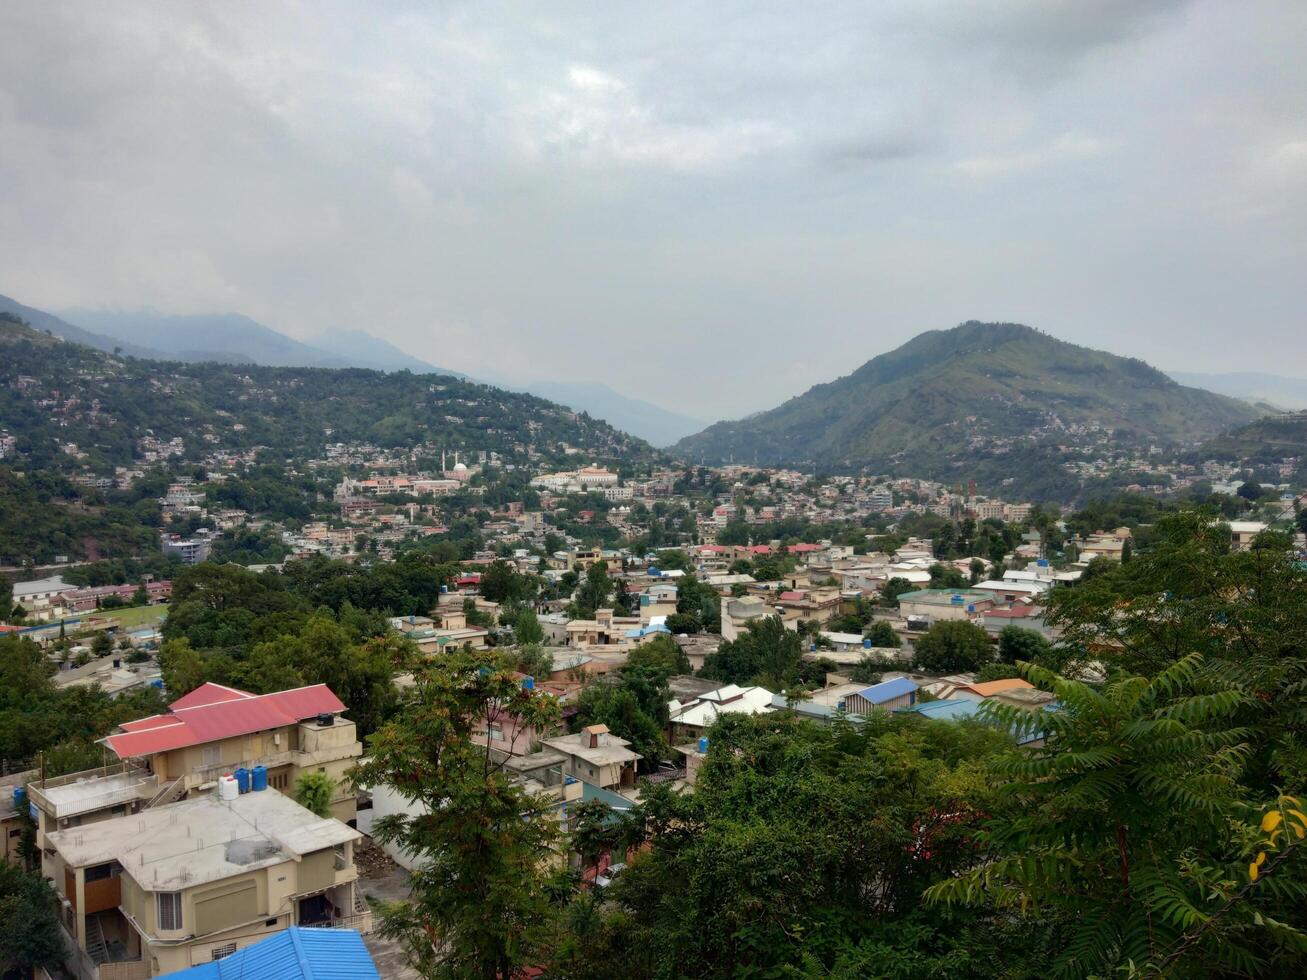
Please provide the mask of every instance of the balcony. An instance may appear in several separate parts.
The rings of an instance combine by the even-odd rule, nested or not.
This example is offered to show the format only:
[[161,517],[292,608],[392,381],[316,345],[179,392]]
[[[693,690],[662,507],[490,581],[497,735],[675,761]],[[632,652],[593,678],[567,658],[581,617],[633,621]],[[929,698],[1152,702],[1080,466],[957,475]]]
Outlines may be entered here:
[[126,763],[31,782],[28,786],[28,797],[40,810],[59,821],[114,807],[152,799],[161,787],[158,777],[143,768]]

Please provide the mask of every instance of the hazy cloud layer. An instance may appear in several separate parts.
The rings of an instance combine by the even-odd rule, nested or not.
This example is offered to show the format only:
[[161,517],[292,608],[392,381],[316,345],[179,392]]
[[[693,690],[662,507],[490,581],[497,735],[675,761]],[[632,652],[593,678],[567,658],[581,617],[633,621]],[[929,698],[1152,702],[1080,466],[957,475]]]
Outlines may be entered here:
[[973,318],[1022,320],[1062,337],[1184,369],[1307,372],[1302,311],[1307,301],[1307,3],[966,0],[785,4],[74,3],[8,0],[0,19],[0,290],[36,306],[151,306],[175,312],[240,311],[303,338],[328,325],[364,328],[432,361],[473,373],[600,380],[694,415],[733,415],[770,405],[926,330]]

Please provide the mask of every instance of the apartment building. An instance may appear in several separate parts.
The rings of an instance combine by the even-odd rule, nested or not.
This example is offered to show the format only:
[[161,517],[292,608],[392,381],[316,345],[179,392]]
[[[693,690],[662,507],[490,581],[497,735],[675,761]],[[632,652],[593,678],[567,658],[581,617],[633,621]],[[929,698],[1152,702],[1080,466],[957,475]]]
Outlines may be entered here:
[[323,772],[336,783],[331,816],[348,823],[355,818],[355,796],[343,776],[362,752],[354,723],[340,716],[344,705],[324,684],[259,696],[208,682],[173,703],[164,714],[122,724],[121,731],[100,741],[121,761],[102,768],[28,782],[27,789],[45,876],[52,877],[50,835],[125,816],[138,815],[212,788],[221,775],[263,767],[269,787],[289,791],[302,773]]
[[133,814],[51,832],[45,840],[51,853],[48,874],[61,899],[61,921],[70,942],[69,969],[83,980],[139,980],[217,960],[291,926],[336,926],[371,931],[371,913],[357,890],[353,846],[362,835],[334,818],[320,818],[274,789],[237,794],[233,788],[230,799],[218,792]]

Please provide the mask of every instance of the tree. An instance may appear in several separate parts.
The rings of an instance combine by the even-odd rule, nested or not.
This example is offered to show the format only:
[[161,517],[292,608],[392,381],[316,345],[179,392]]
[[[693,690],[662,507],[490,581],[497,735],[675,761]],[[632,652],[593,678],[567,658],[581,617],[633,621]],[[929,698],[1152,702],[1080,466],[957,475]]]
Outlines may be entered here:
[[662,673],[667,677],[682,674],[689,674],[693,671],[688,657],[679,644],[670,636],[661,633],[634,648],[628,655],[626,667],[635,669],[650,668]]
[[961,589],[966,587],[967,581],[961,572],[953,566],[936,563],[930,566],[929,570],[930,578],[930,588],[937,589]]
[[863,636],[871,641],[873,647],[882,648],[899,648],[903,642],[887,620],[874,620],[868,626]]
[[883,672],[888,666],[879,658],[864,655],[852,668],[849,672],[849,679],[856,683],[873,685],[881,682]]
[[319,817],[326,818],[331,815],[331,807],[335,786],[334,781],[324,773],[316,772],[308,772],[300,776],[296,781],[293,792],[295,801]]
[[381,933],[405,943],[411,964],[423,975],[507,978],[534,962],[550,938],[549,861],[559,850],[560,836],[547,799],[533,796],[508,779],[503,768],[474,737],[492,722],[515,732],[525,725],[541,730],[558,720],[558,707],[553,697],[523,688],[507,663],[487,651],[456,651],[417,665],[401,712],[370,739],[370,757],[359,769],[356,783],[389,786],[410,804],[409,813],[379,819],[374,832],[381,841],[400,845],[420,862],[411,879],[412,901],[389,904],[382,909]]
[[1238,496],[1250,502],[1256,503],[1265,493],[1260,484],[1249,481],[1242,484],[1238,487],[1236,492]]
[[138,585],[132,596],[131,605],[138,607],[148,605],[149,601],[149,593],[143,583]]
[[884,604],[892,608],[898,608],[898,597],[907,592],[913,591],[915,587],[908,580],[901,577],[890,577],[881,591],[881,597]]
[[702,631],[703,625],[698,615],[691,613],[687,614],[678,612],[668,616],[666,622],[667,628],[674,634],[696,634]]
[[515,643],[519,645],[536,645],[543,644],[546,638],[545,633],[534,611],[525,608],[518,615],[513,625]]
[[917,668],[928,673],[941,674],[976,671],[994,658],[993,649],[987,633],[979,627],[969,622],[957,620],[937,622],[915,644],[915,664]]
[[107,656],[112,653],[113,647],[112,638],[106,630],[98,630],[92,640],[92,652],[95,657],[102,657]]
[[704,677],[728,683],[759,684],[777,693],[799,682],[803,648],[798,633],[785,627],[777,615],[753,620],[736,640],[723,642],[717,650],[707,656],[699,674]]
[[1134,976],[1299,974],[1307,941],[1301,909],[1307,894],[1307,848],[1300,847],[1307,816],[1293,818],[1300,830],[1286,836],[1273,834],[1283,817],[1262,819],[1266,804],[1250,798],[1240,784],[1250,747],[1238,718],[1253,698],[1207,673],[1200,653],[1177,660],[1153,679],[1120,674],[1100,691],[1033,666],[1024,669],[1029,679],[1056,694],[1060,709],[1036,715],[1003,704],[983,708],[1002,726],[1029,732],[1037,726],[1048,734],[1044,748],[996,762],[996,772],[1007,780],[1006,799],[981,836],[985,858],[961,875],[926,889],[929,901],[985,907],[1056,935],[1059,953],[1049,966],[1052,976],[1107,976],[1129,970]]
[[585,576],[577,590],[576,595],[569,609],[569,615],[573,618],[589,619],[593,618],[597,610],[604,607],[613,591],[613,585],[603,561],[593,563],[586,571]]
[[1047,657],[1051,649],[1051,644],[1041,633],[1025,628],[1010,625],[1003,628],[998,635],[997,660],[1007,664],[1014,664],[1020,661],[1037,663],[1048,667]]
[[59,899],[49,884],[37,874],[0,862],[0,974],[28,976],[38,967],[54,973],[63,960],[64,946],[58,916]]

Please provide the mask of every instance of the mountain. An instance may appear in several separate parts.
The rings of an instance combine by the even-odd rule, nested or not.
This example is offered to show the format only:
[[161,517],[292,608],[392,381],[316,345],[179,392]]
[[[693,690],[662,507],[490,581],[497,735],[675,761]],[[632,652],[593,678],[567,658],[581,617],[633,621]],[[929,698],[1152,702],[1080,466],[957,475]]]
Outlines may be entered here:
[[57,337],[105,351],[113,351],[116,347],[133,356],[160,356],[160,352],[143,347],[124,343],[121,339],[92,332],[67,322],[60,318],[42,310],[30,307],[6,296],[0,294],[0,313],[9,313],[40,331],[47,331]]
[[[467,377],[463,374],[436,366],[362,330],[339,328],[326,330],[305,344],[241,314],[170,315],[150,310],[127,312],[85,308],[62,311],[67,320],[0,295],[0,312],[9,311],[33,326],[73,342],[145,358],[199,362],[340,368],[348,367]],[[654,445],[665,446],[704,427],[706,422],[624,395],[601,383],[544,380],[518,385],[491,379],[490,383],[509,390],[529,392],[605,421]]]
[[1254,403],[1266,403],[1286,409],[1307,409],[1307,380],[1255,372],[1217,373],[1213,374],[1170,371],[1169,376],[1181,384],[1202,388]]
[[[1269,465],[1290,457],[1307,458],[1307,412],[1271,414],[1205,442],[1194,454],[1197,459],[1218,459],[1257,465]],[[1307,471],[1307,463],[1300,468]]]
[[705,426],[705,421],[668,410],[649,402],[624,395],[601,383],[575,382],[547,380],[526,383],[524,390],[591,415],[656,446],[667,446]]
[[1256,417],[1254,409],[1234,399],[1180,385],[1144,362],[1066,343],[1022,324],[970,322],[952,329],[925,332],[894,351],[876,357],[845,378],[817,386],[774,409],[737,421],[721,422],[679,442],[671,451],[691,461],[798,465],[826,470],[864,469],[942,479],[1018,473],[1035,448],[1051,460],[1060,446],[1133,446],[1194,444]]
[[352,366],[374,368],[389,371],[407,370],[420,374],[431,373],[464,377],[460,373],[441,368],[413,356],[390,343],[361,330],[336,328],[326,331],[311,339],[313,347],[345,362]]
[[181,460],[199,460],[216,451],[267,447],[275,459],[298,460],[318,457],[333,443],[363,443],[414,452],[429,459],[444,449],[469,454],[490,450],[522,465],[569,461],[568,447],[595,459],[619,463],[653,456],[650,446],[606,424],[529,394],[510,392],[451,376],[368,370],[175,362],[122,357],[55,338],[0,316],[0,425],[18,440],[17,454],[30,469],[90,466],[95,473],[141,461],[143,441],[180,439],[185,447]]
[[91,309],[62,310],[67,319],[126,343],[157,352],[157,356],[191,362],[206,361],[259,364],[269,366],[340,367],[352,366],[348,359],[304,344],[241,314],[173,315],[149,310],[126,312]]

